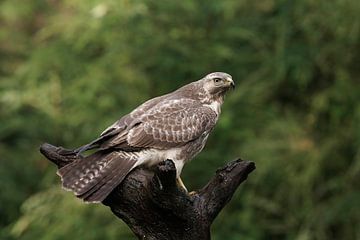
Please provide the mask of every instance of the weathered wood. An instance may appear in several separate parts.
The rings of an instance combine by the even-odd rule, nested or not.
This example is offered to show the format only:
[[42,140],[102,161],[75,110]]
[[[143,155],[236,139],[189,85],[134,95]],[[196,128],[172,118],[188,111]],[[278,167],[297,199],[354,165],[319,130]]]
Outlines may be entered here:
[[[125,222],[139,239],[164,240],[197,240],[201,239],[205,240],[210,239],[210,227],[213,221],[224,206],[228,203],[236,189],[247,177],[247,175],[255,169],[255,164],[249,161],[245,161],[238,159],[227,164],[222,168],[216,171],[215,176],[211,179],[207,185],[197,192],[187,193],[177,186],[176,181],[176,171],[174,163],[169,159],[159,164],[153,169],[137,168],[130,173],[120,185],[116,187],[113,191],[103,202],[104,205],[109,206],[112,212],[119,218]],[[43,144],[40,148],[41,153],[58,166],[61,167],[77,159],[76,155],[68,150],[48,144]]]

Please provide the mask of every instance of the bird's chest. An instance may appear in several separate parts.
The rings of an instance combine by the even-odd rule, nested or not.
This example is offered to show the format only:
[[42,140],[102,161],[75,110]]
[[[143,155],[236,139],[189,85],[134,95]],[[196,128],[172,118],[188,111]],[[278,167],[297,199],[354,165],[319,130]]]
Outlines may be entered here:
[[211,103],[203,105],[210,108],[216,113],[217,117],[220,115],[221,111],[221,102],[219,101],[212,101]]

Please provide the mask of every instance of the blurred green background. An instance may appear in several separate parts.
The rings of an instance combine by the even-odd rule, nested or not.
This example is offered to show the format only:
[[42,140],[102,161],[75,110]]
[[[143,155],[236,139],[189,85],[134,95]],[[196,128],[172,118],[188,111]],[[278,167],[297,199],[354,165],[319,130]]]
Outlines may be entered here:
[[94,0],[1,0],[0,5],[0,239],[135,239],[128,227],[116,218],[102,205],[84,204],[68,192],[62,190],[54,166],[38,153],[38,147],[43,141],[70,148],[79,146],[92,140],[109,125],[147,99],[166,93],[214,71],[225,71],[232,75],[238,88],[227,97],[220,120],[203,152],[183,170],[183,180],[190,190],[201,188],[221,165],[237,157],[255,161],[258,168],[237,191],[232,200],[217,218],[212,228],[213,239],[294,239],[299,240],[360,239],[360,1],[352,0],[277,0],[196,1]]

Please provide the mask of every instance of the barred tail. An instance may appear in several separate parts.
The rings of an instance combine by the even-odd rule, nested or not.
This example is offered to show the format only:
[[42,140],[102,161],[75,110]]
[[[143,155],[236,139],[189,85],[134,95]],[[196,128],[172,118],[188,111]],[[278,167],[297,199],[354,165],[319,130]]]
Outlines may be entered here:
[[137,161],[133,158],[128,153],[120,151],[108,152],[100,151],[69,164],[59,169],[56,173],[61,177],[63,188],[74,192],[76,196],[87,202],[100,202],[104,200],[117,185],[119,185],[126,176],[133,168],[137,166]]

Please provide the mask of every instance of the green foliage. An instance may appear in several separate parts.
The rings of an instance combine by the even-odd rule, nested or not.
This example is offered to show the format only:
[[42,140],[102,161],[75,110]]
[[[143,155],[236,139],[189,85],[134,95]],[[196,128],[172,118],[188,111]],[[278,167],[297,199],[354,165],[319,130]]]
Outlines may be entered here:
[[[45,191],[34,195],[27,200],[21,207],[23,214],[11,228],[11,235],[16,238],[22,236],[22,239],[50,239],[48,240],[59,239],[75,238],[82,239],[135,239],[130,231],[125,224],[118,224],[117,218],[108,212],[110,210],[99,205],[85,205],[80,200],[76,199],[69,193],[64,195],[58,187],[53,187]],[[97,231],[88,231],[92,229]],[[44,231],[45,228],[49,230]]]
[[315,1],[310,0],[298,1],[268,0],[214,1],[132,1],[96,0],[36,1],[4,0],[0,3],[0,217],[0,239],[133,239],[125,224],[119,222],[106,207],[99,205],[85,205],[61,189],[53,166],[37,153],[39,144],[46,141],[67,147],[76,147],[93,139],[107,126],[145,100],[172,90],[213,71],[226,71],[234,77],[237,87],[226,99],[218,126],[212,134],[205,149],[183,172],[185,184],[191,189],[201,188],[222,163],[238,156],[255,161],[257,169],[235,195],[229,205],[219,216],[212,229],[214,239],[360,239],[360,116],[360,2],[355,0]]

